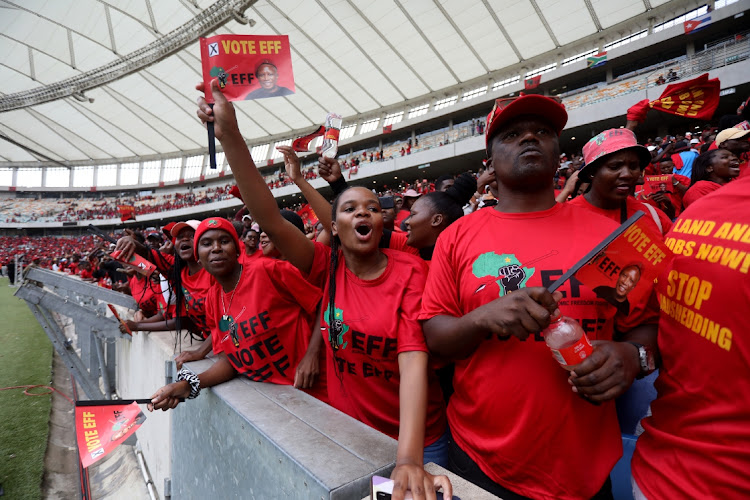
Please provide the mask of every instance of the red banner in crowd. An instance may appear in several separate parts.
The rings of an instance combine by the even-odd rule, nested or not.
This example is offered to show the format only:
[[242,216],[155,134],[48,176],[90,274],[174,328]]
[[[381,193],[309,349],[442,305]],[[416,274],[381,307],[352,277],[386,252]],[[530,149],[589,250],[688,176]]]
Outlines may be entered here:
[[575,274],[576,278],[590,288],[600,297],[620,309],[626,306],[631,311],[633,305],[643,302],[655,279],[674,255],[663,242],[661,235],[655,234],[646,223],[646,219],[650,215],[645,215],[630,226],[601,251]]
[[146,418],[136,402],[128,404],[93,406],[76,406],[75,410],[76,432],[79,451],[83,467],[88,467],[112,451],[137,430]]
[[668,85],[662,94],[660,98],[650,103],[651,108],[671,114],[703,120],[710,120],[719,103],[720,83],[718,78],[708,80],[708,72],[692,80]]
[[299,152],[308,152],[310,143],[315,138],[323,136],[325,132],[325,126],[321,125],[316,131],[312,133],[302,137],[295,139],[292,143],[292,147],[294,151]]
[[384,126],[382,129],[382,133],[384,134],[388,134],[392,133],[392,124],[391,124]]
[[214,102],[210,89],[210,81],[216,78],[223,93],[229,101],[250,100],[291,95],[295,93],[294,79],[291,60],[290,46],[288,36],[242,35],[218,35],[213,37],[200,39],[202,69],[206,100],[210,103]]
[[317,216],[309,204],[304,204],[301,208],[297,213],[303,220],[306,223],[313,225],[317,224],[318,220]]
[[525,79],[524,84],[525,89],[528,90],[536,88],[540,85],[541,77],[543,75],[537,75],[532,77]]
[[653,194],[662,192],[672,194],[673,190],[673,174],[664,174],[662,175],[644,176],[643,194],[644,198],[648,198]]
[[136,221],[135,214],[135,207],[132,205],[118,205],[117,207],[120,214],[120,218],[122,222],[130,220]]

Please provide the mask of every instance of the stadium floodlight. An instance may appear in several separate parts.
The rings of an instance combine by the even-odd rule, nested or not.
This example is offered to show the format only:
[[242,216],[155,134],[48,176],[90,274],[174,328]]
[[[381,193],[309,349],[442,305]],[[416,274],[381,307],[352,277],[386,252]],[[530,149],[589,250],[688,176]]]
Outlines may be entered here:
[[[84,95],[84,91],[101,86],[143,69],[179,51],[237,16],[244,17],[244,11],[259,0],[219,0],[191,20],[150,44],[110,63],[77,76],[51,84],[28,90],[7,95],[0,98],[0,112],[18,109],[72,96],[80,101]],[[255,23],[250,19],[251,26]],[[93,100],[83,97],[91,102]]]

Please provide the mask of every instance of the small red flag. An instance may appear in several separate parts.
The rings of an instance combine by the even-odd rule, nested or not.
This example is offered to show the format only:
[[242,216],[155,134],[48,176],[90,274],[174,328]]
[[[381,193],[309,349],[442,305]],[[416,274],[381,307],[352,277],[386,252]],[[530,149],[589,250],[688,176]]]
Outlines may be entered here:
[[132,205],[118,205],[118,211],[120,215],[121,222],[124,222],[128,220],[136,220],[135,213],[135,207]]
[[390,124],[383,127],[382,132],[384,134],[390,134],[392,131],[392,124]]
[[297,152],[308,152],[309,145],[312,140],[323,135],[325,132],[325,126],[322,125],[312,133],[302,137],[297,138],[293,141],[292,146],[293,150]]
[[309,204],[304,204],[301,208],[297,213],[303,220],[303,221],[312,225],[317,224],[318,220],[317,216]]
[[85,469],[112,451],[137,430],[146,418],[136,402],[128,404],[112,404],[107,400],[102,406],[75,406],[75,417],[77,441],[82,464]]
[[668,85],[659,99],[651,102],[650,107],[656,110],[675,115],[704,120],[710,120],[719,104],[720,82],[718,78],[708,80],[708,72],[696,78],[683,82]]
[[648,293],[654,280],[661,272],[674,255],[664,242],[661,235],[652,230],[653,224],[648,224],[647,219],[651,215],[644,215],[610,243],[589,262],[574,274],[576,278],[602,298],[627,314],[633,310],[633,306],[648,301]]
[[524,84],[526,90],[528,90],[536,88],[540,85],[541,77],[543,75],[537,75],[532,77],[525,79]]

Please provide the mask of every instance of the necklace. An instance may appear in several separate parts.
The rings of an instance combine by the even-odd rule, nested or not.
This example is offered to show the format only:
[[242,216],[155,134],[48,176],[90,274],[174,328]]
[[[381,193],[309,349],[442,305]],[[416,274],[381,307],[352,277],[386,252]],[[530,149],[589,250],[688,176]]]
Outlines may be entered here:
[[228,307],[225,307],[224,302],[224,297],[225,293],[223,290],[220,296],[222,309],[223,314],[219,323],[219,327],[222,332],[229,331],[234,345],[239,348],[239,340],[237,332],[237,325],[234,318],[229,314],[234,296],[243,272],[243,266],[240,264],[240,272],[231,294]]

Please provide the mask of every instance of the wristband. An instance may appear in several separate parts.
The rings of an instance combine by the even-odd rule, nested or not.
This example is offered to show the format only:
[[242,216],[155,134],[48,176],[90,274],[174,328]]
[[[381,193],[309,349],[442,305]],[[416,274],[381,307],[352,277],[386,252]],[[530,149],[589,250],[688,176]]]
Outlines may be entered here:
[[186,367],[182,367],[179,371],[177,375],[177,381],[185,381],[189,383],[190,387],[190,393],[187,399],[193,399],[197,397],[200,393],[200,381],[197,375]]
[[333,182],[329,184],[332,190],[333,190],[334,196],[337,196],[348,188],[348,185],[342,174],[342,176]]

